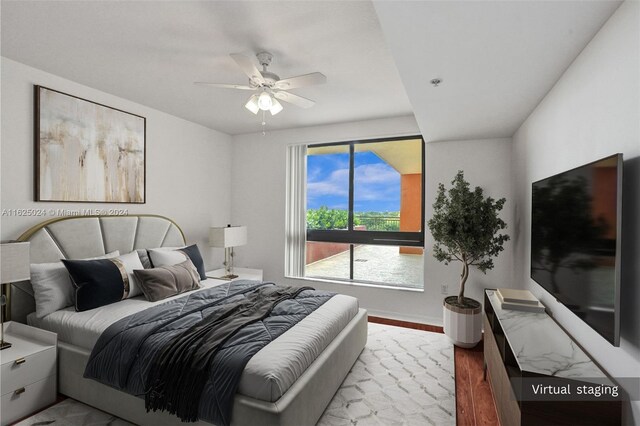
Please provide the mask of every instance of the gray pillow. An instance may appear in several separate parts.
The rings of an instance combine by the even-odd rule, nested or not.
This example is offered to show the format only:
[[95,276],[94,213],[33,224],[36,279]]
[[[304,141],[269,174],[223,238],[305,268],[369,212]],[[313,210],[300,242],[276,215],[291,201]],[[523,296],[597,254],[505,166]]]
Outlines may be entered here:
[[147,269],[152,268],[151,262],[149,258],[148,253],[146,249],[138,249],[134,251],[136,251],[139,257],[144,269]]
[[[51,263],[30,264],[30,279],[33,290],[36,308],[36,317],[41,318],[49,314],[74,304],[74,287],[68,272],[62,262],[55,262]],[[119,251],[115,251],[108,254],[90,259],[104,259],[113,258],[119,256]]]
[[141,288],[147,300],[153,302],[164,299],[168,297],[200,288],[200,278],[196,268],[189,258],[183,262],[173,265],[158,267],[158,268],[134,270],[134,274],[138,284]]

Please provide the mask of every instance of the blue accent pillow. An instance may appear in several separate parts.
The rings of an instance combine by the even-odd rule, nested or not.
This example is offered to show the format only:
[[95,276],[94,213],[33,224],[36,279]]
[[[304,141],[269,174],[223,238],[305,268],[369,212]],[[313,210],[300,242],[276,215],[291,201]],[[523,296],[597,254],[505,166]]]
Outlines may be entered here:
[[196,268],[200,276],[200,280],[206,280],[207,278],[203,259],[199,250],[196,244],[182,248],[180,251],[184,252],[190,259]]
[[75,288],[75,307],[78,312],[89,310],[117,302],[123,299],[128,295],[129,289],[128,276],[121,262],[115,262],[111,259],[99,260],[67,260],[63,259],[61,260],[67,269],[72,279],[72,282]]

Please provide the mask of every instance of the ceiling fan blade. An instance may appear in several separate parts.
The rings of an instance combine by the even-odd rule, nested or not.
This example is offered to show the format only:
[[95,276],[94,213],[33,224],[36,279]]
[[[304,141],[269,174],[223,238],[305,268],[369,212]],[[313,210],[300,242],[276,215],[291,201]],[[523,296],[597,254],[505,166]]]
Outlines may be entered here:
[[318,72],[307,74],[280,80],[275,84],[275,88],[285,90],[326,83],[327,79],[325,75]]
[[263,84],[265,81],[262,75],[258,69],[250,58],[244,55],[240,54],[230,54],[230,55],[246,75],[253,81],[259,84]]
[[208,86],[218,88],[240,89],[241,90],[255,90],[255,88],[246,85],[228,84],[213,83],[203,82],[194,82],[195,85]]
[[274,92],[274,96],[278,99],[297,106],[303,108],[309,108],[315,105],[315,101],[306,98],[284,91],[277,91],[279,92]]

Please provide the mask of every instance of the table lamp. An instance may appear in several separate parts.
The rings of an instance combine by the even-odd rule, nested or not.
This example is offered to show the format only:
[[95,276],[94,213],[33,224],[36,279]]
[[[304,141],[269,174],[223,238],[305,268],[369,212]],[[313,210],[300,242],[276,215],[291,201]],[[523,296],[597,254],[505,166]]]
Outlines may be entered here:
[[239,246],[245,245],[247,242],[247,226],[234,226],[228,225],[225,227],[211,227],[209,234],[209,245],[212,247],[225,248],[225,259],[224,263],[225,269],[225,276],[216,278],[231,280],[230,279],[239,277],[233,273],[233,248]]
[[2,289],[0,304],[0,350],[11,347],[11,343],[4,341],[4,319],[7,312],[5,306],[9,306],[11,288],[10,284],[14,282],[24,281],[30,279],[30,263],[29,242],[2,242],[0,245],[0,282]]

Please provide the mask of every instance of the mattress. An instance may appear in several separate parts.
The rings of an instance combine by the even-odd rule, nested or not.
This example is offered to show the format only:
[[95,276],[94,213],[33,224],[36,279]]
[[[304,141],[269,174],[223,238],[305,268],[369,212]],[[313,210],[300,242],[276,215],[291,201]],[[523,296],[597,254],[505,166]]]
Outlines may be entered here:
[[[240,381],[238,393],[261,400],[271,402],[277,401],[302,374],[358,312],[358,301],[354,297],[343,295],[336,295],[293,327],[258,352],[247,364]],[[155,305],[163,303],[170,299],[157,302],[148,302],[142,297],[136,297],[86,312],[75,312],[74,307],[63,309],[39,319],[32,313],[27,318],[30,325],[57,333],[59,340],[90,351],[104,330],[120,319]],[[220,280],[206,280],[202,282],[203,287],[219,286]]]

